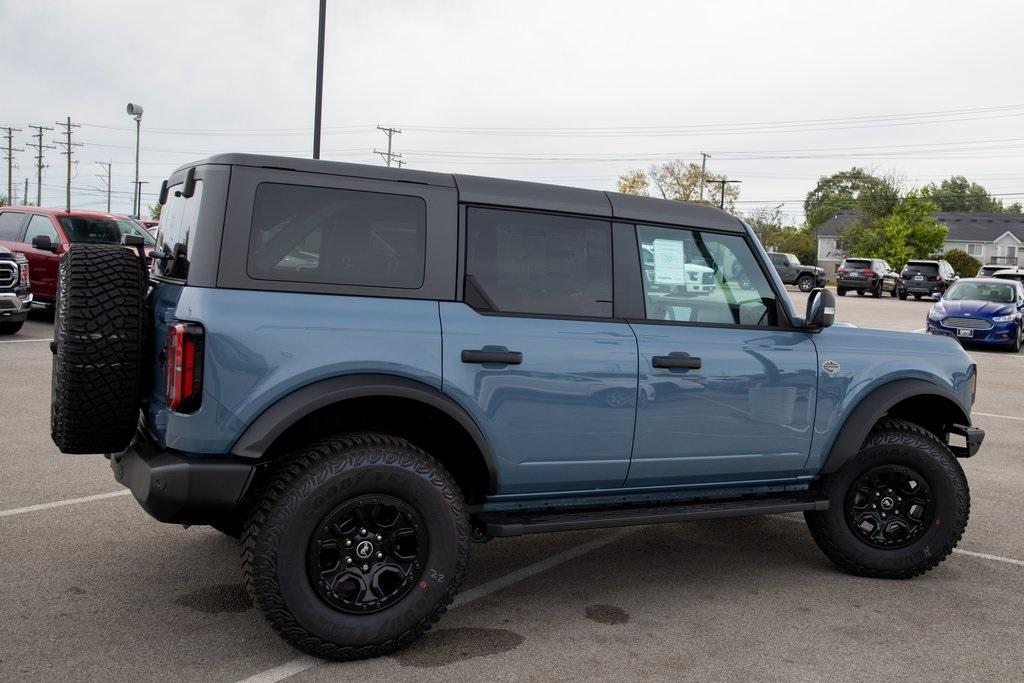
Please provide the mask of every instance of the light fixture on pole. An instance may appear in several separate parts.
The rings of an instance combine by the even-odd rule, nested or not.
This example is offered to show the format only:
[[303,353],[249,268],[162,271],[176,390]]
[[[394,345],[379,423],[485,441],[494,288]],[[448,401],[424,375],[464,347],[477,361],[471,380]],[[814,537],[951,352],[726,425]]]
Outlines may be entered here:
[[139,156],[140,136],[141,120],[143,112],[143,106],[131,103],[127,103],[127,113],[135,119],[136,125],[135,175],[133,199],[133,215],[137,217],[140,215],[139,176]]

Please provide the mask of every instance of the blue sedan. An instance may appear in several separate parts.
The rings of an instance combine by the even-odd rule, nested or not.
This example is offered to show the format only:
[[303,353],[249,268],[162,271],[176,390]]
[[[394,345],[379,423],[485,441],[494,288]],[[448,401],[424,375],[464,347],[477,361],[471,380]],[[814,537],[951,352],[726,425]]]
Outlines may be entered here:
[[1024,285],[1020,282],[1005,280],[972,278],[959,280],[949,287],[928,313],[927,320],[928,333],[956,337],[959,341],[1007,347],[1015,353],[1020,350],[1024,336]]

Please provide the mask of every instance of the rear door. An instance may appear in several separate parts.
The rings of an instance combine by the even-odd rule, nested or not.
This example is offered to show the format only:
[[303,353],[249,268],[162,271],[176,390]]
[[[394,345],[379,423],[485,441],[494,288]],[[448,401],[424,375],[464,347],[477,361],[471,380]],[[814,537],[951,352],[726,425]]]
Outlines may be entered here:
[[717,288],[705,297],[683,297],[654,290],[647,278],[643,278],[645,318],[630,322],[638,338],[640,388],[633,454],[627,485],[639,487],[724,484],[786,480],[796,477],[806,462],[811,441],[817,382],[817,353],[809,333],[791,328],[778,304],[779,293],[772,288],[746,235],[640,225],[635,228],[640,249],[653,249],[655,256],[654,284],[674,278],[681,264],[696,263],[715,270]]
[[627,323],[613,319],[611,223],[603,220],[516,210],[472,207],[465,209],[465,301],[440,302],[444,390],[468,410],[489,441],[498,461],[498,495],[621,487],[626,477],[632,444],[637,392],[637,348],[634,334]]

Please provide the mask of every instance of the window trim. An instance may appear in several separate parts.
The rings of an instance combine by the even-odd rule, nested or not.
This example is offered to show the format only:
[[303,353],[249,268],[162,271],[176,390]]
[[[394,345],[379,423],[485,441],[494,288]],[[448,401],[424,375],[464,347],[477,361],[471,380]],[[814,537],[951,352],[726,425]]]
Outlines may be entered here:
[[[615,219],[609,217],[544,210],[539,210],[523,207],[508,207],[495,205],[474,203],[459,203],[459,227],[458,236],[459,252],[457,301],[463,303],[479,315],[524,318],[589,321],[590,322],[626,322],[625,318],[617,315],[617,268],[615,240]],[[608,316],[590,316],[554,313],[507,311],[489,311],[476,308],[466,301],[466,281],[469,276],[468,265],[468,222],[470,209],[475,209],[511,212],[595,221],[608,225],[611,284],[611,299],[612,313]]]

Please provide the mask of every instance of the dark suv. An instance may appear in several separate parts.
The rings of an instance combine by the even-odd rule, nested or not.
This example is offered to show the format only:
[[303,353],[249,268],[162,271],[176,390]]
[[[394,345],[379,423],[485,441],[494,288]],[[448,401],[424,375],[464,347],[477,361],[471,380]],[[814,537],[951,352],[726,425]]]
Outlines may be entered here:
[[875,297],[881,297],[884,292],[888,292],[894,297],[898,296],[900,291],[900,277],[889,265],[885,260],[866,258],[846,258],[836,270],[837,292],[840,296],[844,296],[847,291],[856,291],[860,297],[868,293]]
[[55,339],[51,435],[65,453],[109,453],[113,474],[158,521],[208,525],[241,538],[242,574],[255,604],[276,631],[299,649],[320,656],[347,660],[390,652],[423,633],[451,604],[465,575],[471,541],[536,533],[800,511],[823,552],[846,571],[865,576],[907,578],[926,572],[951,553],[968,523],[969,487],[957,459],[975,454],[984,433],[970,426],[977,367],[953,339],[832,325],[836,302],[828,290],[814,289],[798,312],[752,230],[736,217],[707,206],[568,187],[322,161],[235,154],[205,159],[175,171],[161,190],[162,215],[150,270],[144,244],[72,244],[62,259]]
[[942,293],[959,278],[959,274],[955,273],[953,268],[946,260],[913,260],[906,263],[901,274],[901,287],[899,298],[905,300],[909,294],[918,300],[936,293]]
[[795,285],[803,292],[808,292],[817,287],[824,287],[826,283],[826,277],[824,269],[816,266],[809,266],[801,264],[797,256],[789,253],[768,252],[768,256],[772,264],[785,284]]

